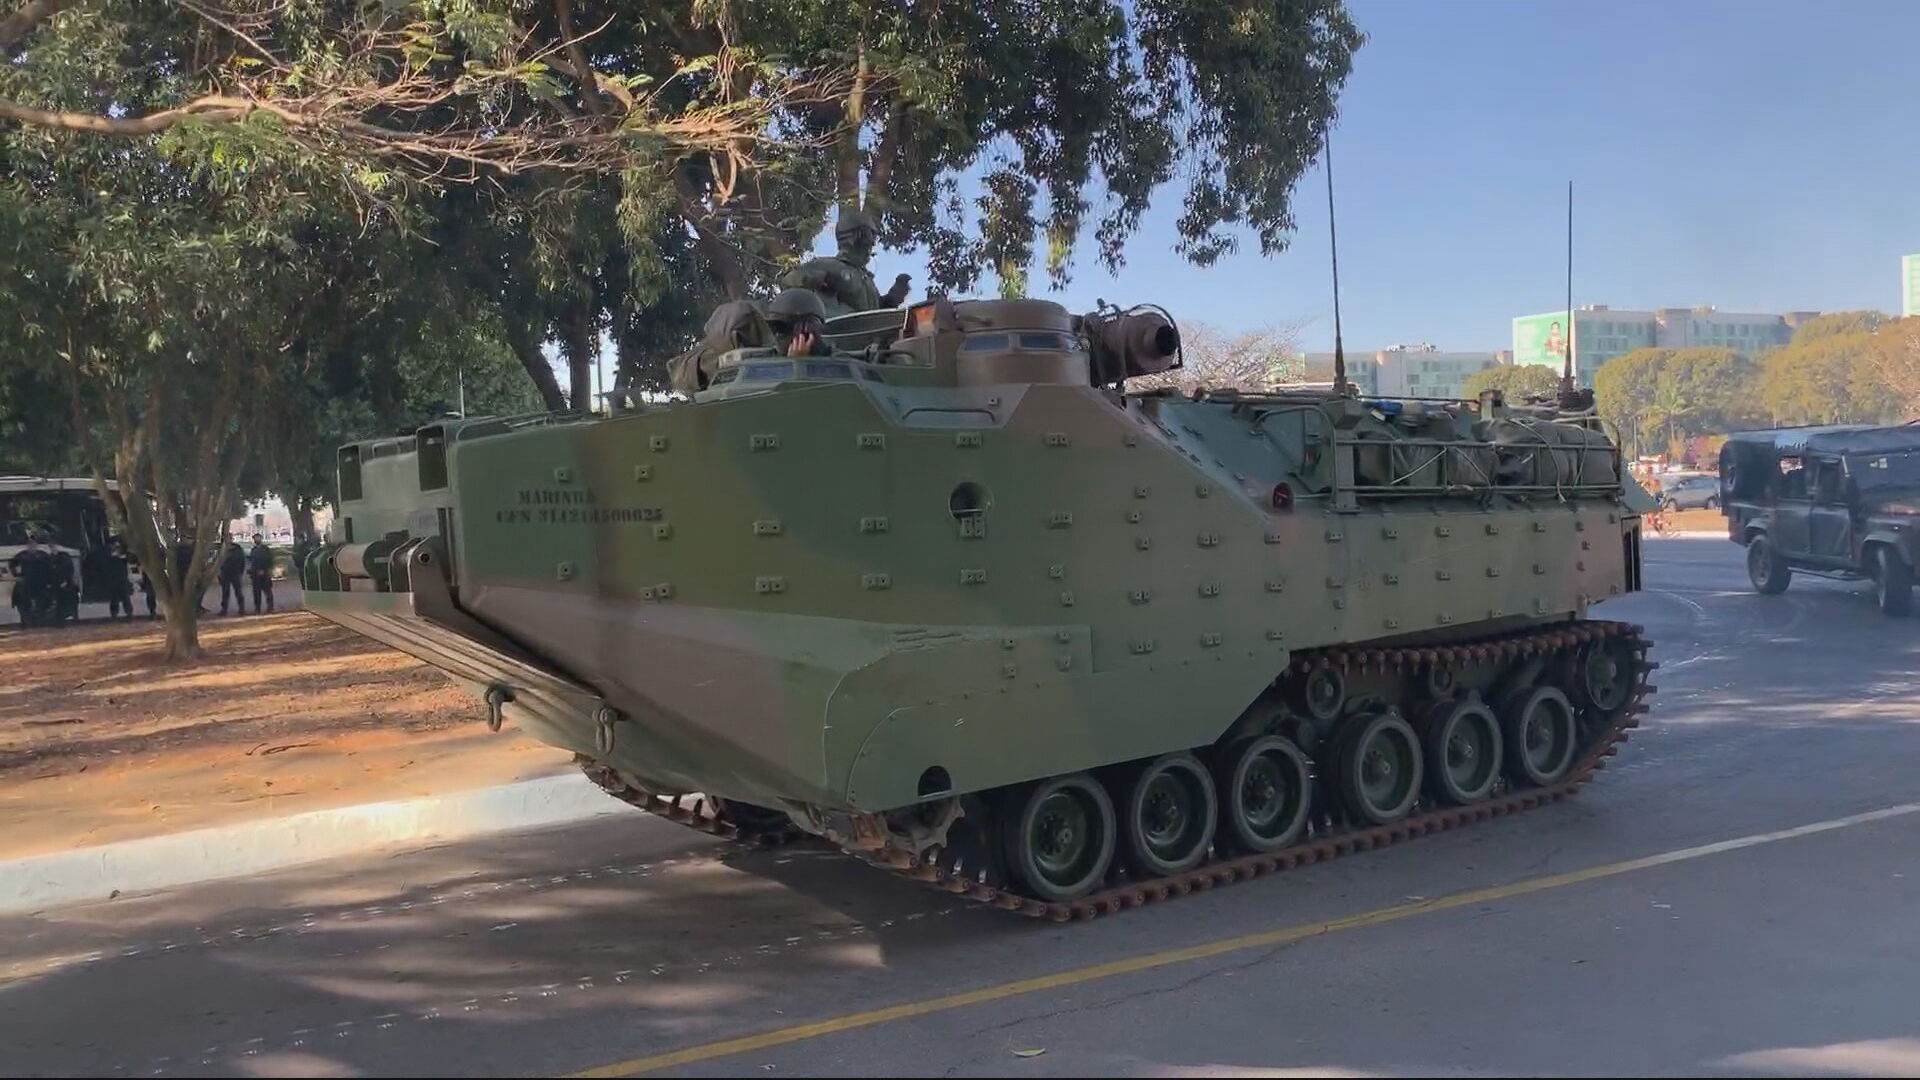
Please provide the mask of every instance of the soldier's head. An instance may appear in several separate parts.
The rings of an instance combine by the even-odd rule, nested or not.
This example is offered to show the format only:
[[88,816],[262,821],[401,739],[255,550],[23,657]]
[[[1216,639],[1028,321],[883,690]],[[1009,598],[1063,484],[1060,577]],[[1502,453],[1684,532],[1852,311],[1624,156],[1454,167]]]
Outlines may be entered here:
[[854,265],[863,266],[870,260],[877,238],[877,228],[872,218],[863,211],[849,208],[840,212],[835,233],[839,258]]
[[816,293],[809,289],[791,288],[782,292],[771,301],[767,310],[767,319],[776,336],[780,349],[785,352],[788,343],[801,334],[809,334],[817,341],[824,331],[825,305]]

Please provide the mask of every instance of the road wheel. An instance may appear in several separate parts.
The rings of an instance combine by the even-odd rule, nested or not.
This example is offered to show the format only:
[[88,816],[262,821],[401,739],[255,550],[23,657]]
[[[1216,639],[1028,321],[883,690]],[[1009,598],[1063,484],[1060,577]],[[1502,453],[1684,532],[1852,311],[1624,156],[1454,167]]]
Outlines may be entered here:
[[1542,686],[1514,692],[1501,712],[1508,775],[1517,782],[1538,786],[1549,786],[1567,775],[1574,759],[1577,735],[1573,709],[1565,695],[1553,687]]
[[1296,703],[1308,717],[1323,724],[1331,722],[1341,714],[1346,700],[1346,682],[1343,674],[1335,668],[1322,666],[1308,671],[1296,686]]
[[1576,652],[1572,660],[1571,685],[1574,696],[1581,704],[1605,713],[1610,713],[1626,704],[1633,687],[1636,663],[1627,650],[1616,642],[1596,641],[1587,643]]
[[1719,502],[1717,496],[1709,496],[1705,501],[1703,505],[1704,509],[1711,511],[1719,508]]
[[1875,563],[1874,576],[1877,587],[1877,601],[1881,612],[1890,615],[1904,615],[1910,611],[1912,599],[1912,570],[1892,547],[1883,544],[1874,547]]
[[1500,774],[1502,740],[1499,725],[1493,713],[1475,697],[1436,707],[1431,714],[1426,734],[1427,776],[1430,791],[1441,801],[1461,806],[1489,796]]
[[1384,825],[1407,815],[1418,798],[1422,777],[1422,758],[1418,738],[1396,711],[1388,710],[1359,719],[1355,730],[1347,739],[1339,759],[1338,789],[1355,819],[1363,824]]
[[1010,800],[1005,826],[1006,853],[1010,872],[1030,896],[1052,903],[1072,900],[1089,893],[1105,880],[1115,849],[1115,816],[1112,802],[1101,784],[1083,772],[1038,781]]
[[1163,756],[1139,768],[1128,785],[1120,830],[1128,866],[1141,877],[1156,878],[1182,873],[1197,866],[1204,859],[1211,844],[1217,821],[1215,786],[1210,774],[1193,754],[1184,752]]
[[1750,580],[1758,593],[1769,595],[1778,594],[1786,590],[1791,580],[1791,569],[1772,544],[1764,535],[1753,539],[1748,545],[1747,564]]
[[1220,798],[1221,838],[1240,850],[1257,853],[1276,851],[1296,841],[1304,830],[1311,801],[1311,777],[1306,757],[1294,743],[1282,737],[1269,735],[1234,744],[1221,758],[1215,777]]

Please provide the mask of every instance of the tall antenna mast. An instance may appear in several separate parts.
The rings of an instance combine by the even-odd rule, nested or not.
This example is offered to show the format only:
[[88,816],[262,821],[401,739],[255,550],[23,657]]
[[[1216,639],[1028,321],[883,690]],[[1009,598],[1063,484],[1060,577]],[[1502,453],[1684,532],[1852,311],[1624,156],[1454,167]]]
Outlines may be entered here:
[[1568,183],[1567,226],[1566,304],[1567,314],[1567,338],[1560,391],[1563,398],[1575,392],[1574,370],[1575,344],[1577,336],[1575,328],[1572,292],[1573,252],[1573,183],[1571,178]]
[[1336,395],[1346,396],[1352,391],[1347,376],[1342,337],[1339,295],[1337,245],[1337,234],[1335,230],[1335,220],[1329,122],[1328,127],[1323,132],[1323,148],[1326,167],[1327,188],[1329,208],[1329,229],[1332,269],[1335,335],[1333,391]]

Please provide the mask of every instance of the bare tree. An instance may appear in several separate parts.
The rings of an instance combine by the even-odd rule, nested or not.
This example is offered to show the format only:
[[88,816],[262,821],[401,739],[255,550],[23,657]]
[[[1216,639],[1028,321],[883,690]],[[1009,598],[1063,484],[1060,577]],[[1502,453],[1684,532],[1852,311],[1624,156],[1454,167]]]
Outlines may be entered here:
[[1189,322],[1180,324],[1184,367],[1127,381],[1129,391],[1171,388],[1187,393],[1197,389],[1236,389],[1258,392],[1272,388],[1275,384],[1301,377],[1302,364],[1299,351],[1300,327],[1293,325],[1274,325],[1232,334],[1206,324]]

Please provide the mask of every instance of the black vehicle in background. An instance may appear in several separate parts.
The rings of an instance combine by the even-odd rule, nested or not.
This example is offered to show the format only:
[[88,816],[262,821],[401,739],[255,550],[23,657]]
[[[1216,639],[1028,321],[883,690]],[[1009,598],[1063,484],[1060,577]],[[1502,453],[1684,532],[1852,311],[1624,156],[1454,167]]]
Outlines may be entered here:
[[1851,580],[1874,580],[1878,605],[1887,614],[1904,614],[1910,609],[1916,564],[1920,562],[1920,422],[1894,427],[1846,425],[1743,432],[1731,435],[1722,450],[1720,498],[1731,540],[1746,546],[1749,577],[1758,592],[1773,595],[1786,590],[1795,571]]
[[[109,567],[115,568],[122,580],[121,589],[131,589],[124,562],[116,563],[107,558],[112,529],[109,514],[91,479],[0,475],[0,606],[12,606],[26,625],[46,625],[76,618],[79,603],[106,601],[117,592]],[[38,541],[46,560],[33,571],[31,585],[23,578],[28,566],[22,559],[30,537]]]

